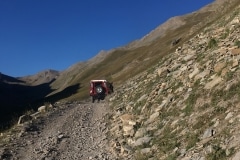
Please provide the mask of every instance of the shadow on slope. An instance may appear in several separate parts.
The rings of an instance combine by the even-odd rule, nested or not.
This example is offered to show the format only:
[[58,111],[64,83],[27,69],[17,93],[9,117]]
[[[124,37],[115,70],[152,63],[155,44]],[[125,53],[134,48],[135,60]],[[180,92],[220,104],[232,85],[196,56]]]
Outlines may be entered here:
[[1,102],[0,109],[0,125],[3,126],[8,126],[13,119],[15,117],[21,114],[27,110],[29,109],[33,109],[33,102],[39,99],[43,99],[48,93],[52,92],[50,85],[51,82],[35,86],[29,86],[18,83],[12,84],[7,83],[3,82],[0,82],[0,104]]
[[59,92],[47,97],[43,100],[48,101],[49,101],[53,103],[57,101],[62,100],[66,98],[70,97],[75,94],[79,92],[77,91],[82,88],[81,85],[81,83],[77,83],[77,84],[70,86]]
[[25,83],[25,82],[16,78],[5,75],[0,72],[0,82],[4,82],[15,83]]
[[28,86],[20,84],[10,84],[2,82],[0,82],[0,103],[1,101],[0,110],[0,130],[5,129],[9,127],[17,121],[18,117],[28,110],[36,110],[39,106],[44,104],[44,102],[51,102],[53,103],[61,99],[67,98],[73,94],[75,94],[80,87],[80,84],[73,85],[66,88],[60,92],[48,97],[46,97],[49,93],[53,92],[53,91],[50,86],[50,85],[54,80],[53,81],[39,85],[35,86]]

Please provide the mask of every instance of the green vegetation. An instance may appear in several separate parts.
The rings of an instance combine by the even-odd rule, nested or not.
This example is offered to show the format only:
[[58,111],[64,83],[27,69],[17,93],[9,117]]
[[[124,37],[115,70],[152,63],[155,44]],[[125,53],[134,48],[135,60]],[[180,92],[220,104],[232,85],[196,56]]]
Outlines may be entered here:
[[174,153],[175,154],[171,154],[165,159],[168,160],[176,160],[178,156],[178,154]]
[[168,126],[165,126],[161,135],[162,136],[156,137],[154,138],[153,143],[154,144],[155,144],[159,147],[159,151],[165,154],[168,153],[177,147],[181,146],[180,145],[180,142],[178,141],[177,134],[176,132],[172,132],[172,128]]
[[233,79],[234,75],[234,73],[230,71],[231,72],[227,72],[225,76],[226,76],[226,81],[228,81],[232,79]]
[[203,62],[205,55],[204,53],[200,53],[198,54],[197,55],[196,61],[200,63],[201,64],[205,63]]
[[141,110],[144,105],[144,102],[140,101],[136,103],[135,102],[133,109],[133,114],[138,115],[140,115],[141,114]]
[[187,117],[188,116],[192,113],[193,109],[194,111],[194,106],[199,95],[198,93],[194,92],[192,92],[189,96],[187,100],[186,101],[186,107],[183,109],[185,110],[183,110]]
[[240,41],[238,40],[234,42],[234,45],[238,47],[239,49],[240,47]]
[[221,39],[225,39],[229,36],[230,30],[228,29],[226,29],[224,33],[223,32],[220,38]]
[[139,150],[135,155],[134,159],[137,160],[147,160],[152,156],[147,154],[142,154]]
[[226,151],[220,147],[218,146],[213,146],[213,150],[215,150],[213,152],[208,154],[206,158],[206,160],[227,160]]
[[217,47],[218,43],[217,45],[217,40],[213,38],[209,40],[207,47],[208,49],[212,49],[216,47]]
[[212,94],[212,98],[211,103],[213,106],[217,106],[218,102],[222,101],[220,100],[226,101],[230,99],[235,96],[240,97],[240,81],[236,83],[231,85],[230,87],[227,91],[221,90],[223,89],[217,90],[215,90]]
[[188,150],[196,145],[196,144],[199,140],[198,136],[199,138],[199,134],[193,133],[188,133],[186,137],[187,144],[186,149]]

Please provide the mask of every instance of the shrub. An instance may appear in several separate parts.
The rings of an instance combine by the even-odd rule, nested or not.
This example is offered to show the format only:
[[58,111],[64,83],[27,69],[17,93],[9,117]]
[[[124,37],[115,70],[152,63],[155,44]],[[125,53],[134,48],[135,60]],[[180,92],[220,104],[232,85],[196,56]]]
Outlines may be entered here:
[[208,42],[207,48],[210,49],[217,47],[217,45],[218,45],[216,40],[213,38],[209,40],[211,41]]
[[239,49],[240,47],[240,41],[238,40],[236,41],[235,41],[234,45],[238,47]]

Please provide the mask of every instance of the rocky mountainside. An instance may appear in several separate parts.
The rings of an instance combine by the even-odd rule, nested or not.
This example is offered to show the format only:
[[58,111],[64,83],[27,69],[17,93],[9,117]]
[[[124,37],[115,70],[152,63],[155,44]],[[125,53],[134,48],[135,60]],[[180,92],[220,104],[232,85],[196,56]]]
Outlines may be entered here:
[[66,88],[76,85],[80,86],[75,95],[68,98],[73,99],[83,99],[87,97],[86,90],[88,90],[89,84],[89,80],[94,79],[108,79],[114,82],[115,86],[121,85],[124,82],[133,76],[142,72],[154,64],[156,64],[159,59],[175,50],[177,46],[175,42],[179,43],[180,45],[185,41],[199,33],[204,28],[232,10],[238,2],[237,0],[217,0],[195,12],[184,15],[174,17],[159,26],[141,39],[128,44],[128,45],[113,49],[109,51],[101,52],[95,57],[88,61],[78,63],[65,70],[63,74],[50,85],[55,90],[49,95],[53,95],[62,91]]
[[[89,97],[88,93],[89,85],[89,80],[94,79],[107,79],[113,82],[116,88],[130,78],[144,71],[148,68],[157,63],[159,59],[172,52],[185,41],[197,34],[204,28],[227,13],[231,11],[238,2],[237,0],[217,0],[198,11],[185,15],[174,17],[170,19],[142,38],[124,46],[107,51],[102,51],[97,55],[88,61],[76,63],[62,72],[59,72],[51,70],[44,71],[34,75],[16,78],[20,82],[9,83],[7,82],[1,83],[0,90],[2,86],[1,95],[2,99],[5,99],[4,108],[22,108],[22,111],[25,110],[25,106],[32,107],[36,106],[33,102],[37,100],[39,104],[48,101],[53,103],[59,100],[65,99],[66,100],[82,100]],[[6,104],[11,101],[3,97],[12,97],[11,102],[15,102],[14,106]]]
[[[31,116],[26,123],[21,123],[9,131],[0,134],[0,159],[7,159],[66,159],[70,157],[74,159],[99,159],[174,160],[223,160],[227,159],[240,160],[239,124],[240,118],[240,79],[239,75],[240,45],[240,2],[236,0],[216,0],[215,2],[193,13],[179,17],[174,17],[141,39],[126,46],[101,53],[87,62],[81,62],[60,73],[55,81],[35,86],[19,87],[19,83],[24,83],[23,79],[17,79],[6,76],[0,75],[0,91],[8,91],[7,97],[11,97],[14,93],[9,91],[9,88],[18,93],[35,93],[45,101],[54,102],[53,112],[42,114],[44,118]],[[114,81],[115,92],[108,100],[95,104],[70,102],[70,100],[86,98],[89,79],[104,78]],[[16,96],[20,100],[32,99],[32,94],[23,94],[20,98]],[[105,119],[103,114],[109,106],[112,111]],[[63,104],[55,101],[69,101]],[[18,90],[13,87],[17,82]],[[7,79],[9,83],[5,83]]]
[[237,5],[232,11],[217,20],[216,22],[209,25],[196,35],[178,46],[175,51],[160,59],[158,63],[147,70],[130,79],[123,85],[117,89],[115,94],[110,100],[112,109],[115,111],[111,118],[110,133],[114,137],[112,142],[113,152],[124,159],[136,159],[140,160],[144,159],[153,160],[158,159],[171,160],[175,159],[188,160],[221,160],[225,159],[240,160],[240,136],[239,131],[240,127],[239,123],[240,119],[240,70],[239,66],[240,54],[240,5]]

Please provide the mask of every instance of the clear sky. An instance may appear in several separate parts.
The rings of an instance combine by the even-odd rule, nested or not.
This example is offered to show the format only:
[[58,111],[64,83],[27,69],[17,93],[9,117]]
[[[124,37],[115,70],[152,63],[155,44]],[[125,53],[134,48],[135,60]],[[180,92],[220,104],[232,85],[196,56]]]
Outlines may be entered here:
[[93,57],[102,50],[108,50],[126,45],[128,43],[141,38],[173,16],[183,15],[195,11],[215,0],[0,0],[0,72],[15,77],[20,77],[35,74],[46,69],[52,69],[61,71],[66,69],[76,63],[87,60]]

